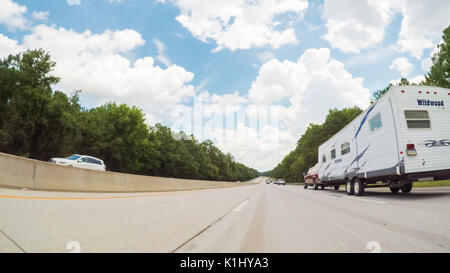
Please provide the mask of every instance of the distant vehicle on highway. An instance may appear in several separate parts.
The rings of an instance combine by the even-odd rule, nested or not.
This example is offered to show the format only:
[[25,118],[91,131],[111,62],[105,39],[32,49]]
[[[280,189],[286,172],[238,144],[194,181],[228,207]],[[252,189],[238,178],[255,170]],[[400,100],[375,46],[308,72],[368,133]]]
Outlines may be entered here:
[[106,171],[106,167],[103,161],[103,160],[91,156],[74,154],[66,158],[51,158],[48,162],[61,165],[74,167],[95,170],[102,171]]
[[279,179],[277,183],[277,185],[286,185],[286,184],[285,180],[281,179]]
[[380,98],[350,123],[320,146],[318,152],[319,163],[317,168],[318,178],[324,186],[334,186],[345,185],[347,194],[360,196],[364,194],[365,188],[376,187],[389,187],[392,193],[402,192],[409,193],[412,189],[412,181],[423,180],[441,180],[450,178],[450,89],[428,86],[413,85],[415,86],[398,86],[392,87]]

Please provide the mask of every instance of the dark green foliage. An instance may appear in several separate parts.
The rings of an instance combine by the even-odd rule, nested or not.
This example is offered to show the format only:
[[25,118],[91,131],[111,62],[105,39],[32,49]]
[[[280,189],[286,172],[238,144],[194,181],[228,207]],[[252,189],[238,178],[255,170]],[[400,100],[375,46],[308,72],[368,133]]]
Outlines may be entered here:
[[0,151],[7,153],[43,160],[65,156],[75,153],[92,155],[103,159],[110,171],[149,175],[184,178],[234,181],[238,180],[245,181],[257,176],[258,172],[235,161],[231,155],[223,153],[208,140],[201,143],[193,137],[175,138],[170,128],[158,124],[152,128],[145,125],[145,118],[141,109],[123,104],[108,103],[102,106],[88,110],[83,109],[79,102],[79,91],[75,91],[70,97],[61,92],[52,90],[51,86],[58,83],[59,79],[50,75],[55,65],[48,53],[42,50],[32,50],[0,60]]
[[425,84],[439,87],[450,88],[450,26],[444,30],[443,37],[443,44],[438,45],[439,51],[432,57],[432,61],[433,65],[432,65],[429,73],[425,77]]
[[310,124],[304,133],[298,141],[296,149],[286,156],[280,164],[270,172],[264,174],[271,176],[284,179],[288,182],[299,182],[303,181],[303,173],[307,172],[309,168],[315,165],[318,161],[318,147],[348,124],[363,111],[357,107],[345,108],[341,110],[334,109],[329,111],[325,121],[322,125]]

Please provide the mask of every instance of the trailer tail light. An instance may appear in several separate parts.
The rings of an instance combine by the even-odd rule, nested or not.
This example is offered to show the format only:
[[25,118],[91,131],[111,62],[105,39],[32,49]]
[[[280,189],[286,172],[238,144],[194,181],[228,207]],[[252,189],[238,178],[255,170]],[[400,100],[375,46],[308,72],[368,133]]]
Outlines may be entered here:
[[416,152],[415,145],[413,144],[407,144],[406,147],[406,154],[409,156],[413,156],[417,155],[417,150]]

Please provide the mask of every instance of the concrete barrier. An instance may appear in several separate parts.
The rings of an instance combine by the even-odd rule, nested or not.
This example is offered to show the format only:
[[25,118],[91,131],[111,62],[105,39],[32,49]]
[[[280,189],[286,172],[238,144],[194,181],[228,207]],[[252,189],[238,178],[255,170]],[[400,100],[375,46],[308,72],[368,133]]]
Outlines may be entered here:
[[41,161],[24,158],[7,154],[0,153],[0,187],[17,188],[25,188],[33,190],[62,191],[87,192],[144,192],[167,191],[194,190],[201,189],[229,187],[247,185],[252,182],[241,183],[197,180],[182,179],[148,176],[144,176],[110,172],[106,172],[83,169],[53,164]]

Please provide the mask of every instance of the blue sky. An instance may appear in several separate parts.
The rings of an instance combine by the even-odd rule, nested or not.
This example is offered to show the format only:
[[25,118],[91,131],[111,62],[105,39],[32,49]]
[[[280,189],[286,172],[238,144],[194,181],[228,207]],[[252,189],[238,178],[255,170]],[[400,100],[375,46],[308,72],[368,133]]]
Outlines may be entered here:
[[[403,76],[418,82],[428,70],[430,55],[441,38],[442,31],[449,24],[450,2],[442,0],[435,1],[432,6],[425,0],[378,1],[364,0],[282,0],[278,1],[170,0],[50,0],[44,1],[0,0],[0,58],[30,48],[41,47],[49,51],[58,64],[55,73],[63,79],[55,88],[68,92],[82,88],[82,102],[85,106],[94,107],[111,100],[136,105],[147,114],[149,125],[159,121],[170,126],[177,122],[168,113],[178,106],[192,109],[194,98],[203,98],[206,107],[213,108],[222,105],[239,105],[248,110],[251,105],[281,106],[281,125],[272,126],[265,131],[245,124],[235,133],[248,132],[250,136],[238,142],[218,138],[214,135],[197,136],[201,139],[212,138],[220,148],[233,154],[237,160],[261,170],[271,169],[294,147],[296,141],[310,122],[322,122],[329,108],[339,108],[356,105],[366,108],[372,93]],[[276,146],[267,149],[262,134],[277,133],[278,141]]]

